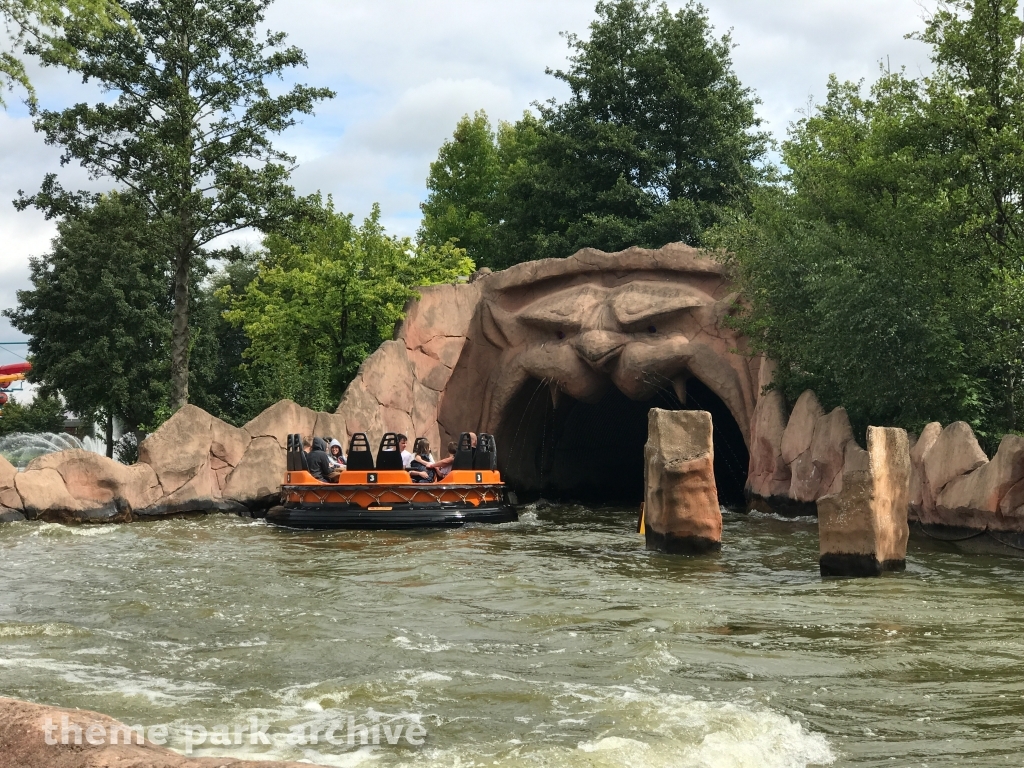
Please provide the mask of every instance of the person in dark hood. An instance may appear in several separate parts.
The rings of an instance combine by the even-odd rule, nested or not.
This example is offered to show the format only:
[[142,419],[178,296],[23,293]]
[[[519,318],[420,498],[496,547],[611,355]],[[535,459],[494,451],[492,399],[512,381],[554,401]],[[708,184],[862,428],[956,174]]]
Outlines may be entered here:
[[330,458],[327,452],[327,445],[323,439],[319,437],[314,437],[312,441],[312,449],[307,456],[307,460],[310,474],[316,479],[322,482],[331,482],[332,469]]

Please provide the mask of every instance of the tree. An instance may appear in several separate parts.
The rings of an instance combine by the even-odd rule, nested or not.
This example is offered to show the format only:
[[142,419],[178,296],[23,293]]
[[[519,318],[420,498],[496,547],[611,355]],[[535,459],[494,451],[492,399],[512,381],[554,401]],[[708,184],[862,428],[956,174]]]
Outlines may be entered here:
[[17,55],[27,41],[33,41],[38,45],[49,45],[53,50],[53,56],[69,63],[77,52],[58,41],[57,32],[68,22],[78,25],[86,34],[101,35],[111,27],[115,20],[124,20],[125,15],[116,0],[0,0],[0,17],[8,33],[9,50],[0,50],[0,106],[6,106],[2,94],[3,86],[11,91],[16,83],[26,90],[29,104],[35,104],[35,92],[29,80],[24,63]]
[[437,160],[432,163],[427,181],[428,198],[421,206],[423,219],[418,235],[419,242],[427,245],[442,246],[451,240],[455,241],[477,265],[490,267],[500,262],[501,258],[495,251],[495,200],[502,171],[495,135],[485,112],[478,110],[471,119],[468,114],[460,120],[451,139],[442,144]]
[[475,269],[463,250],[446,243],[442,246],[414,246],[411,241],[386,235],[380,224],[380,212],[377,206],[359,228],[353,225],[351,216],[338,213],[328,198],[316,220],[292,228],[289,233],[268,235],[258,275],[241,294],[232,298],[226,287],[218,295],[233,302],[224,318],[244,331],[250,342],[245,354],[244,397],[252,413],[286,397],[318,410],[334,408],[364,359],[392,334],[417,286],[454,281]]
[[727,249],[749,307],[742,324],[756,346],[779,362],[778,384],[790,398],[806,387],[815,389],[826,406],[845,405],[856,425],[890,424],[918,430],[926,421],[969,421],[989,448],[1006,432],[1019,429],[1024,351],[1024,259],[1020,236],[1024,194],[1024,59],[1016,0],[958,0],[943,4],[918,37],[933,46],[934,73],[917,81],[886,70],[865,97],[859,85],[831,79],[825,104],[793,126],[781,152],[787,170],[780,185],[757,193],[751,212],[719,230],[715,243]]
[[566,34],[572,53],[568,70],[547,70],[570,87],[569,100],[536,105],[540,115],[526,117],[513,126],[499,126],[495,143],[488,147],[489,126],[479,118],[463,120],[431,169],[424,219],[425,243],[454,236],[487,254],[492,267],[530,259],[566,256],[584,246],[612,251],[635,245],[658,247],[676,240],[698,245],[705,230],[721,219],[724,209],[743,203],[759,181],[768,138],[757,130],[756,99],[732,72],[730,36],[715,38],[704,8],[693,2],[675,13],[651,0],[609,0],[598,3],[588,39]]
[[[166,226],[173,292],[171,348],[171,407],[173,411],[188,402],[190,330],[189,325],[189,289],[197,263],[205,262],[207,246],[220,236],[245,228],[271,229],[296,211],[292,189],[287,183],[293,158],[274,147],[270,137],[295,124],[295,114],[311,114],[317,101],[334,96],[328,89],[296,85],[279,95],[272,95],[265,81],[306,63],[305,55],[297,47],[285,47],[283,33],[258,33],[270,0],[125,0],[124,6],[134,26],[121,22],[102,37],[91,36],[81,25],[69,24],[60,41],[80,53],[69,68],[117,95],[113,101],[37,113],[35,125],[49,143],[64,147],[63,162],[78,161],[94,175],[110,177],[134,192],[148,206],[150,217]],[[52,175],[46,178],[39,193],[18,202],[20,207],[35,205],[53,215],[65,210],[69,197]],[[49,49],[39,49],[46,64],[66,63]]]
[[50,254],[31,260],[32,289],[18,291],[18,308],[3,311],[14,326],[29,336],[29,353],[33,366],[28,379],[41,384],[42,396],[60,395],[67,407],[83,418],[103,418],[107,424],[107,456],[113,455],[113,418],[121,420],[130,432],[152,421],[155,412],[166,399],[167,345],[169,340],[167,266],[161,229],[153,226],[142,203],[131,195],[115,193],[101,196],[95,205],[60,221]]
[[245,397],[253,389],[248,383],[251,374],[243,367],[244,361],[243,354],[251,342],[244,330],[229,323],[223,316],[258,275],[260,251],[241,252],[217,271],[199,282],[192,294],[194,326],[192,351],[190,357],[190,399],[196,405],[226,421],[239,426],[257,414],[246,406]]
[[63,430],[65,419],[65,409],[60,399],[54,396],[38,395],[27,405],[22,405],[13,398],[4,406],[0,415],[0,436],[17,433],[58,433]]

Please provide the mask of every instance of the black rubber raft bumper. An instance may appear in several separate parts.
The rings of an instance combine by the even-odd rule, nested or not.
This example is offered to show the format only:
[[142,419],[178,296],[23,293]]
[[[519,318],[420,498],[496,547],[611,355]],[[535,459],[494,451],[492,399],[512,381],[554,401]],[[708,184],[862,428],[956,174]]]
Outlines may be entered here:
[[458,528],[471,523],[496,524],[518,521],[518,515],[514,506],[507,503],[479,506],[456,504],[393,505],[390,510],[368,510],[357,506],[341,505],[319,505],[279,506],[269,509],[266,519],[268,523],[288,528],[314,530],[405,530],[439,528]]

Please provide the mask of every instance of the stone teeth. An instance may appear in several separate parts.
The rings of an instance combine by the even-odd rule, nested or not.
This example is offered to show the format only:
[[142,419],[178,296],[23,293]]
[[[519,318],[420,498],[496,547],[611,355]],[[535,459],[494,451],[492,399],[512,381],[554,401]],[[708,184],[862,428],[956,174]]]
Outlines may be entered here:
[[557,381],[553,380],[548,383],[553,408],[557,408],[559,404],[562,394]]

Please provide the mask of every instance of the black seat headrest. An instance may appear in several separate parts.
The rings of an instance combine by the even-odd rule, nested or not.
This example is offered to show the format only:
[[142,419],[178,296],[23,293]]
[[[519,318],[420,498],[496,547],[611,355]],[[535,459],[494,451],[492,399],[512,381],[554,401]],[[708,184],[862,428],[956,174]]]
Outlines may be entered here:
[[353,434],[350,440],[347,460],[346,469],[357,471],[371,471],[375,469],[375,465],[373,456],[369,442],[366,434],[362,432],[358,432]]
[[473,469],[480,470],[489,470],[493,471],[497,469],[497,456],[496,443],[494,437],[490,434],[484,433],[479,435],[477,447],[474,458]]
[[376,468],[381,471],[390,470],[404,470],[404,465],[398,443],[397,433],[392,432],[386,432],[381,440],[376,461]]
[[471,433],[461,433],[452,467],[453,470],[472,470],[474,467],[474,458],[475,450],[472,445]]
[[286,472],[297,471],[296,462],[296,452],[294,446],[294,438],[297,436],[293,434],[288,434],[287,438],[286,461]]

